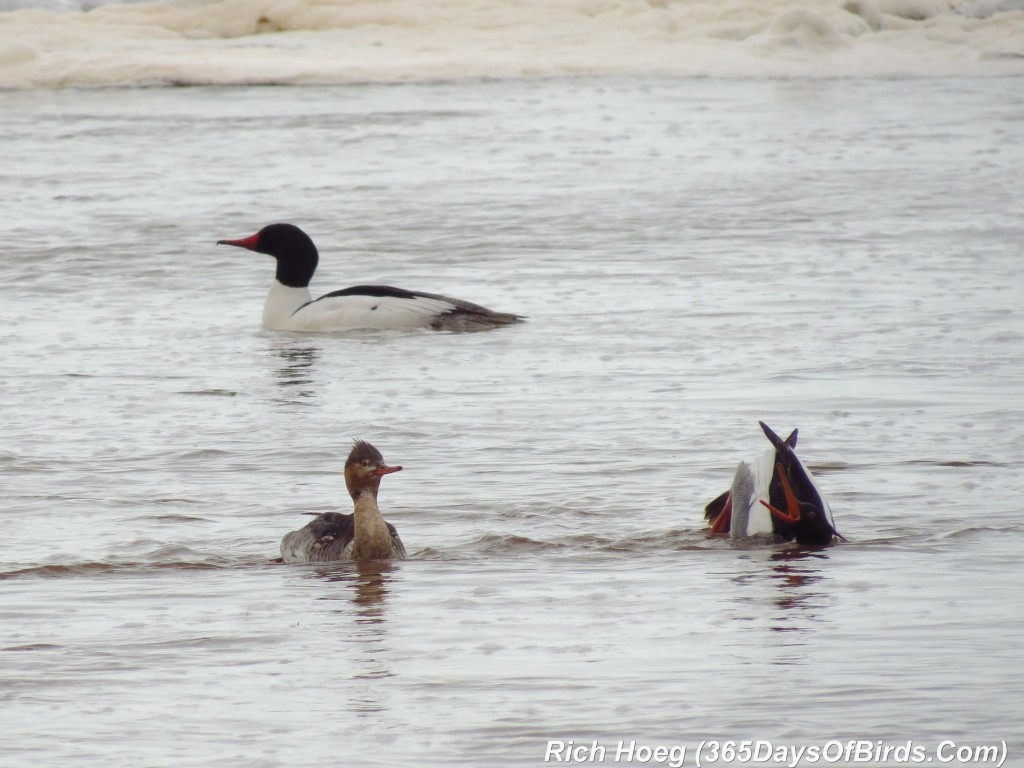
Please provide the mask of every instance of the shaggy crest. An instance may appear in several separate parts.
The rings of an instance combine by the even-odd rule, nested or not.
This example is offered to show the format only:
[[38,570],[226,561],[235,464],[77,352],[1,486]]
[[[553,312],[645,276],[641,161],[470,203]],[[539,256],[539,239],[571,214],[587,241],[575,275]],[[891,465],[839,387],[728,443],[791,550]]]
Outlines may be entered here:
[[356,440],[350,453],[346,461],[345,467],[367,460],[379,464],[384,462],[382,454],[371,444],[362,440]]

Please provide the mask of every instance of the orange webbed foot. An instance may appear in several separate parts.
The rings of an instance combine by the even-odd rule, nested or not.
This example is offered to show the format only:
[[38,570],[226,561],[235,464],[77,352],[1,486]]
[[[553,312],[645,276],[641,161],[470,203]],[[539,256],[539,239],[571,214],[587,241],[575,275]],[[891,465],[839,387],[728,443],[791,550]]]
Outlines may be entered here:
[[777,463],[776,468],[782,484],[786,500],[787,511],[783,512],[766,501],[762,500],[759,502],[763,505],[774,515],[785,522],[792,524],[800,521],[801,517],[800,505],[795,495],[789,482],[787,473],[781,463]]

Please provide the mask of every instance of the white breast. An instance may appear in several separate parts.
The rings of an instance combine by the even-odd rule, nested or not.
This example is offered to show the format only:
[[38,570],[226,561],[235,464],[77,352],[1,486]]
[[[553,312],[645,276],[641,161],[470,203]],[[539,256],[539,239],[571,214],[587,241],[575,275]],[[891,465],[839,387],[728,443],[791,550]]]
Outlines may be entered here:
[[262,323],[265,328],[275,330],[288,330],[290,320],[295,311],[310,301],[311,297],[308,287],[304,288],[297,288],[285,286],[275,279],[272,283],[265,302],[262,318]]

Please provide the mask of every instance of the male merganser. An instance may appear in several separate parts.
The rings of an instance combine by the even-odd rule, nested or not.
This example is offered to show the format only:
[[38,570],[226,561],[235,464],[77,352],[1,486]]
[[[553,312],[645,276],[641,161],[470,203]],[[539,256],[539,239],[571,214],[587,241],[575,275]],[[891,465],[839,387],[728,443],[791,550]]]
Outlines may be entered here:
[[774,447],[750,464],[742,461],[736,471],[731,488],[706,506],[704,515],[709,521],[712,533],[728,534],[733,538],[742,538],[757,534],[772,534],[784,541],[794,540],[803,545],[823,545],[843,537],[836,531],[829,506],[810,472],[796,455],[797,429],[784,441],[763,422],[758,423]]
[[313,301],[308,287],[318,265],[318,252],[312,240],[299,228],[291,224],[280,223],[267,226],[250,237],[234,240],[219,240],[217,244],[226,244],[273,256],[277,261],[275,280],[271,285],[263,311],[262,322],[267,329],[305,332],[354,330],[359,329],[410,330],[420,328],[451,331],[471,331],[488,329],[520,322],[525,318],[514,314],[496,312],[472,303],[435,294],[411,291],[382,285],[360,285],[332,292]]
[[394,526],[384,520],[377,504],[377,495],[382,476],[402,470],[402,466],[387,466],[380,451],[369,443],[361,440],[355,442],[345,464],[344,472],[347,489],[355,504],[353,514],[329,513],[321,514],[301,529],[286,534],[281,541],[281,553],[285,563],[328,562],[342,560],[405,559],[406,551]]

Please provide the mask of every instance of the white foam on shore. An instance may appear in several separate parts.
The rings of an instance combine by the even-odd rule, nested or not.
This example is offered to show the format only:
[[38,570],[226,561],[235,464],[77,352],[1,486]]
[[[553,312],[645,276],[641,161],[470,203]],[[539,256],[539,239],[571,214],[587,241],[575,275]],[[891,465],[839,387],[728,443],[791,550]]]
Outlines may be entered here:
[[1024,74],[1024,3],[1019,0],[980,0],[968,4],[939,0],[745,0],[354,0],[345,3],[320,0],[170,0],[139,4],[106,4],[83,12],[28,9],[0,12],[0,88],[172,84],[304,84],[580,74],[644,74],[739,77],[867,77],[990,76]]

